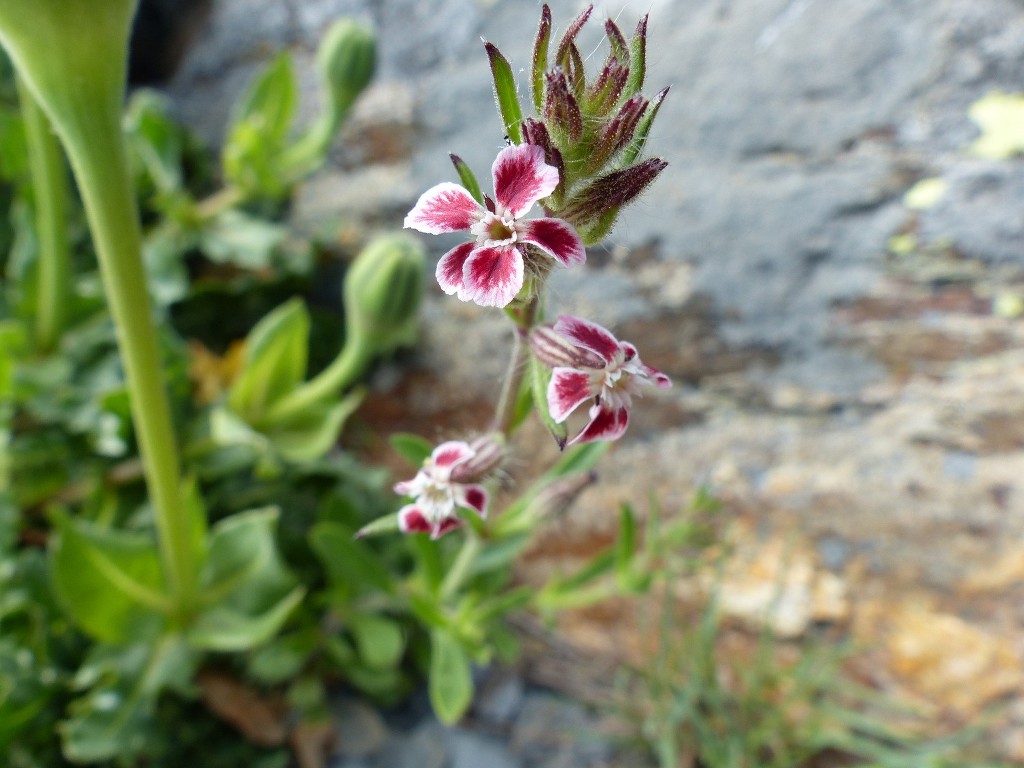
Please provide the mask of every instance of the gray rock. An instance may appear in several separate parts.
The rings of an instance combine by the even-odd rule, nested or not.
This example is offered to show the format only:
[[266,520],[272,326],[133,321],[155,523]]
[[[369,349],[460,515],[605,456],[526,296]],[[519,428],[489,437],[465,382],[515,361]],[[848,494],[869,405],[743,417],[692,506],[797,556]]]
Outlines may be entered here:
[[485,736],[466,730],[456,728],[448,730],[447,737],[451,757],[450,768],[520,768],[521,763],[513,758],[501,742],[494,738]]
[[380,749],[388,737],[388,730],[378,711],[365,702],[357,699],[343,698],[334,703],[331,714],[337,731],[336,748],[339,755],[346,758],[364,758]]

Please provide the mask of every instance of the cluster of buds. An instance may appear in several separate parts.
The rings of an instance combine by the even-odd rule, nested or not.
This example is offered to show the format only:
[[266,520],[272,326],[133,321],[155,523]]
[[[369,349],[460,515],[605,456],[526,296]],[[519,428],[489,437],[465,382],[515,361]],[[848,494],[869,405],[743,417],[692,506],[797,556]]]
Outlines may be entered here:
[[[542,288],[552,268],[580,266],[586,262],[585,248],[608,235],[621,209],[643,192],[667,165],[661,158],[639,159],[667,88],[649,100],[640,93],[645,80],[647,17],[642,18],[629,41],[611,19],[604,26],[610,50],[597,77],[588,81],[576,38],[593,11],[591,5],[569,25],[551,55],[551,12],[545,4],[533,52],[531,84],[536,117],[523,117],[511,65],[494,45],[486,43],[498,105],[509,142],[492,164],[493,197],[483,194],[473,173],[457,155],[451,157],[462,184],[443,182],[423,193],[405,219],[405,226],[431,235],[466,231],[470,239],[442,255],[435,277],[444,291],[480,305],[505,308],[529,342],[535,364],[531,366],[533,403],[560,446],[618,439],[627,429],[633,399],[649,386],[670,387],[668,376],[641,362],[637,349],[594,322],[565,314],[551,325],[542,324]],[[463,524],[460,509],[486,516],[488,493],[478,482],[496,466],[498,438],[510,425],[511,409],[499,403],[496,434],[479,443],[448,441],[436,447],[413,479],[395,485],[396,492],[413,498],[397,515],[401,531],[429,533],[434,539]],[[572,413],[589,402],[588,420],[570,440],[566,424]],[[502,400],[515,395],[523,368],[514,366]],[[544,209],[541,217],[526,218],[535,204]]]
[[486,44],[502,114],[511,137],[544,148],[546,162],[558,170],[560,180],[544,208],[573,225],[587,245],[596,243],[609,233],[621,208],[631,202],[657,177],[667,164],[659,158],[639,160],[655,117],[669,89],[665,87],[649,100],[640,93],[645,81],[647,17],[641,18],[630,41],[610,18],[604,23],[609,52],[598,75],[589,81],[575,39],[593,11],[590,5],[567,28],[550,56],[552,26],[550,10],[545,4],[533,52],[531,83],[533,103],[540,118],[522,118],[504,92],[513,85],[510,65],[494,45]]

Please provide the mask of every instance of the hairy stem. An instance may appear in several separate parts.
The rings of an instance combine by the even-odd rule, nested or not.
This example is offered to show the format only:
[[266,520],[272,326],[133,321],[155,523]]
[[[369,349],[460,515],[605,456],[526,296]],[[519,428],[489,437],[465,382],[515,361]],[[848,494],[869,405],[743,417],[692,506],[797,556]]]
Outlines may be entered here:
[[524,342],[535,324],[537,319],[540,301],[539,297],[533,299],[524,309],[520,317],[516,318],[516,324],[514,331],[513,346],[507,371],[503,383],[491,431],[507,435],[511,429],[515,416],[517,398],[526,368],[523,360]]

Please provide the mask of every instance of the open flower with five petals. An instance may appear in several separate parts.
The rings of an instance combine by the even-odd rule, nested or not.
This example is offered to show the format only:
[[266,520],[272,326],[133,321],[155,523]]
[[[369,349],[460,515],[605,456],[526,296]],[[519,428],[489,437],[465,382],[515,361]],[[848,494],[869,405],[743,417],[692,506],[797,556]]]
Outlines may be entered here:
[[552,260],[566,266],[584,264],[586,257],[583,243],[571,225],[558,218],[523,219],[536,202],[550,195],[558,185],[559,175],[556,168],[544,162],[544,149],[536,145],[523,144],[506,147],[499,153],[492,166],[495,199],[484,196],[484,205],[479,204],[464,187],[448,181],[426,191],[405,218],[404,226],[429,234],[469,231],[475,238],[448,251],[439,261],[436,272],[438,283],[445,292],[484,306],[504,307],[513,301],[522,288],[527,270],[541,275],[549,270]]
[[588,424],[567,444],[571,445],[601,440],[615,440],[626,431],[633,395],[642,396],[642,389],[652,385],[665,389],[672,384],[667,375],[641,362],[635,345],[617,340],[606,328],[581,318],[564,315],[552,326],[542,326],[533,331],[531,345],[538,359],[553,369],[547,392],[547,402],[550,413],[556,423],[563,423],[580,405],[592,400]]
[[483,438],[471,444],[461,441],[448,441],[436,446],[413,479],[397,483],[393,488],[397,494],[413,497],[413,501],[400,509],[398,513],[399,529],[405,533],[429,533],[434,540],[463,524],[457,512],[459,508],[472,510],[481,516],[486,516],[489,495],[484,487],[470,481],[478,478],[500,461],[500,446]]

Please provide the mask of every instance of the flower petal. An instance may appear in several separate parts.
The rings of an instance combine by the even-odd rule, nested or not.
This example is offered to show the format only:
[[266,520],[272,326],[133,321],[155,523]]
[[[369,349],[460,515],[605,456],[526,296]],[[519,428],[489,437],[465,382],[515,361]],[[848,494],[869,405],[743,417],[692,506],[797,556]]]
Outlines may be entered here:
[[489,497],[486,489],[479,485],[473,484],[459,486],[456,491],[456,502],[459,506],[469,508],[473,510],[482,517],[486,516],[487,508]]
[[421,195],[414,207],[405,218],[403,226],[428,234],[439,234],[467,230],[479,219],[483,210],[466,189],[451,182],[444,182],[433,187]]
[[494,248],[481,248],[474,250],[464,264],[463,279],[463,287],[458,294],[461,300],[471,300],[482,306],[504,307],[514,299],[523,286],[524,274],[524,265],[522,256],[518,249],[513,246]]
[[533,244],[543,250],[565,266],[581,265],[586,262],[586,252],[582,241],[572,226],[563,220],[551,218],[540,218],[524,222],[521,241]]
[[568,446],[602,440],[608,441],[617,439],[625,432],[628,425],[629,417],[628,409],[622,408],[612,410],[604,408],[600,405],[593,405],[589,413],[591,420],[578,435],[568,442]]
[[505,148],[497,156],[492,167],[495,194],[498,204],[513,218],[518,218],[529,210],[535,202],[550,195],[558,185],[559,177],[557,169],[545,163],[543,149],[537,145],[521,144]]
[[640,364],[644,373],[657,387],[662,389],[671,387],[671,381],[670,377],[658,370],[648,365]]
[[561,315],[554,326],[556,332],[560,333],[570,339],[574,343],[599,355],[606,363],[612,360],[616,353],[620,350],[620,346],[614,335],[601,326],[579,317],[568,315]]
[[399,529],[404,533],[432,533],[433,527],[427,517],[421,509],[415,505],[407,505],[399,510],[398,517]]
[[570,368],[557,367],[553,369],[547,392],[547,399],[549,411],[556,423],[561,423],[580,405],[597,394],[592,387],[591,378],[588,373]]
[[431,460],[435,467],[449,469],[472,458],[476,452],[465,441],[448,441],[438,445],[431,453]]
[[463,271],[465,262],[475,247],[475,243],[470,242],[459,245],[447,252],[439,261],[435,272],[436,278],[441,288],[446,294],[451,295],[463,288]]

